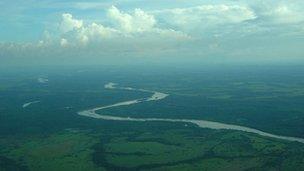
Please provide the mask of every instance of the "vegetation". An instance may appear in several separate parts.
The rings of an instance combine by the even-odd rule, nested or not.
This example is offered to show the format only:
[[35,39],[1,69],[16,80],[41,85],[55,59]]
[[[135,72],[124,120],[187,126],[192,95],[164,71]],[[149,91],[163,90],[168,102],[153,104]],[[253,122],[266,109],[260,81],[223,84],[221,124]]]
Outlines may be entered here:
[[[123,85],[160,91],[170,93],[169,97],[161,101],[144,103],[105,110],[106,114],[113,115],[139,117],[190,118],[212,120],[227,123],[232,123],[247,126],[282,135],[304,137],[304,113],[303,108],[304,96],[303,81],[300,73],[304,73],[303,69],[296,68],[290,69],[278,68],[265,72],[263,68],[243,70],[242,74],[236,69],[223,70],[219,69],[188,69],[182,72],[171,69],[161,69],[157,70],[124,68],[118,70],[106,68],[92,68],[86,72],[76,72],[80,68],[72,68],[57,70],[48,70],[41,74],[39,70],[33,69],[16,76],[15,71],[0,72],[0,97],[5,100],[0,100],[0,170],[10,171],[25,170],[157,170],[304,170],[304,144],[278,140],[238,131],[202,129],[191,124],[160,122],[134,122],[98,120],[77,115],[77,111],[92,107],[110,104],[121,101],[149,96],[149,93],[104,89],[103,85],[110,81],[119,83]],[[41,75],[47,75],[49,80],[46,84],[38,83],[36,78]],[[41,101],[26,108],[22,108],[22,104],[37,100]],[[137,70],[143,71],[138,74]]]

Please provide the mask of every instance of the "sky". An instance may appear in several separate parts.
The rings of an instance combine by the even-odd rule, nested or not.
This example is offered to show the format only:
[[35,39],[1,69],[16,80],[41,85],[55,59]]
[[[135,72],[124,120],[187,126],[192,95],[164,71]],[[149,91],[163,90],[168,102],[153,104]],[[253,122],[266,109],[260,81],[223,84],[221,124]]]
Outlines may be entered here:
[[79,1],[75,0],[0,0],[0,65],[35,64],[82,64],[87,63],[96,64],[121,62],[132,63],[143,60],[150,62],[160,63],[168,61],[197,62],[229,62],[233,63],[244,62],[250,63],[255,62],[279,62],[283,63],[290,62],[298,63],[304,61],[304,0],[257,0],[251,1],[241,0],[100,0]]

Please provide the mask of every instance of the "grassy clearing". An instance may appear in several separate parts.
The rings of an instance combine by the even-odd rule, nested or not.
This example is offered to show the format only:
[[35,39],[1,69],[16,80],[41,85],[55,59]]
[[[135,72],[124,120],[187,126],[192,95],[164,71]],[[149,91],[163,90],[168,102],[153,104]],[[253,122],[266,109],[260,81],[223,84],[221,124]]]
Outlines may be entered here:
[[39,138],[31,139],[27,142],[24,141],[19,143],[18,145],[8,150],[6,156],[27,166],[29,170],[38,171],[43,170],[43,171],[66,170],[104,170],[101,168],[96,168],[91,159],[91,152],[92,154],[91,146],[97,142],[96,138],[88,136],[84,133],[78,133],[67,131],[61,133],[52,135],[48,137],[44,138]]
[[[114,138],[105,145],[106,158],[107,162],[114,166],[137,169],[173,170],[236,170],[259,169],[292,169],[304,168],[304,164],[299,164],[303,161],[304,155],[299,151],[304,150],[303,146],[297,147],[292,143],[278,141],[240,132],[222,131],[192,136],[193,132],[187,132],[178,130],[165,131],[159,135],[155,135],[148,133],[144,133],[135,137],[119,139]],[[290,149],[294,150],[298,148],[298,153],[292,152]]]

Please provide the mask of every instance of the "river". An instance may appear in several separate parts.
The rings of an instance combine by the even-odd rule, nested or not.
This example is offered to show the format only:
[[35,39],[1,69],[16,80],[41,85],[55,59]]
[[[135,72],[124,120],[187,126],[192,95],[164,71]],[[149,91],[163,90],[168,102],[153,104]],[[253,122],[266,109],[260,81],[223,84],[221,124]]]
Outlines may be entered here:
[[103,106],[98,107],[91,109],[80,111],[78,113],[79,115],[98,119],[109,120],[123,121],[144,122],[156,121],[167,122],[180,122],[191,123],[196,125],[201,128],[218,129],[236,130],[245,132],[254,133],[262,136],[274,138],[283,140],[301,142],[299,143],[304,143],[304,139],[302,138],[277,135],[269,133],[256,129],[243,126],[236,125],[210,121],[205,120],[187,119],[183,119],[149,118],[142,118],[122,117],[105,115],[101,114],[97,114],[96,111],[99,111],[108,108],[131,105],[144,102],[161,100],[165,98],[170,95],[163,93],[149,90],[141,89],[137,89],[130,87],[120,87],[116,85],[118,84],[113,83],[109,83],[104,86],[104,88],[109,89],[117,89],[133,91],[149,92],[153,94],[149,97],[120,102],[114,104]]

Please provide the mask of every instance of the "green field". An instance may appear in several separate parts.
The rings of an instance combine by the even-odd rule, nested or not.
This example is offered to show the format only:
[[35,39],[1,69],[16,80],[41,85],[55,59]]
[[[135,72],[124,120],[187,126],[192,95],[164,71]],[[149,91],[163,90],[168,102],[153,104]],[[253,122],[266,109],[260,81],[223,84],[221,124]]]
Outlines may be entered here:
[[4,169],[14,168],[13,170],[70,170],[116,170],[120,169],[125,170],[184,170],[245,170],[249,169],[254,170],[300,170],[304,169],[304,145],[300,144],[281,141],[235,131],[217,131],[192,127],[190,128],[169,128],[163,131],[157,129],[158,123],[154,123],[150,128],[151,132],[141,131],[124,131],[120,133],[91,133],[87,131],[73,130],[67,130],[45,137],[40,137],[20,139],[11,137],[11,139],[1,139],[1,151],[0,156],[15,163],[2,161],[0,166]]

